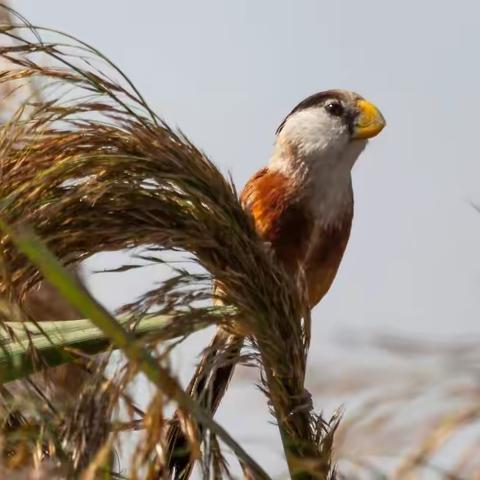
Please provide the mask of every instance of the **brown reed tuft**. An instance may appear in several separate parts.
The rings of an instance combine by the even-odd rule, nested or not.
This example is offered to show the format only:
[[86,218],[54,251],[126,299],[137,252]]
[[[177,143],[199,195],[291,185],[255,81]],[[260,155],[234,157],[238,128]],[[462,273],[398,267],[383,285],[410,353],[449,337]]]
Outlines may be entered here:
[[[289,277],[272,259],[268,249],[257,236],[251,220],[242,210],[233,183],[221,174],[212,162],[179,131],[174,131],[152,111],[127,77],[97,50],[68,36],[47,29],[35,28],[21,18],[17,25],[2,26],[0,34],[13,40],[15,44],[0,47],[0,57],[10,62],[12,68],[0,74],[0,83],[34,81],[43,97],[28,98],[0,132],[1,180],[1,219],[14,230],[29,224],[65,265],[75,264],[98,252],[144,247],[143,257],[153,262],[164,262],[163,255],[168,250],[184,252],[205,272],[199,274],[186,267],[172,269],[172,277],[123,310],[138,317],[152,311],[173,315],[187,336],[192,331],[191,323],[219,322],[248,332],[262,375],[262,386],[279,427],[290,468],[295,478],[327,478],[331,473],[331,434],[322,419],[314,414],[304,382],[309,336],[309,315],[305,305],[300,281]],[[41,278],[38,272],[15,247],[8,232],[1,235],[3,268],[0,289],[5,296],[21,303],[27,293]],[[226,307],[219,310],[205,304],[211,297],[210,284],[213,278],[224,286]],[[217,440],[211,437],[208,458],[219,458]],[[52,36],[56,39],[48,41],[40,36]]]

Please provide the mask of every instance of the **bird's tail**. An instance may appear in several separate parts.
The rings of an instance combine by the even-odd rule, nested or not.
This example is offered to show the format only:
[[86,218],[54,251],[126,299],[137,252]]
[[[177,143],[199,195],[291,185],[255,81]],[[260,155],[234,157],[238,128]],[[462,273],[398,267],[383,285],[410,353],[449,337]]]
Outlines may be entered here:
[[[203,408],[213,415],[218,407],[230,381],[243,344],[243,337],[228,333],[222,329],[218,329],[212,341],[206,350],[190,382],[187,391]],[[166,448],[170,478],[177,480],[183,480],[188,479],[194,464],[185,432],[182,430],[178,413],[176,413],[171,425],[167,431]],[[202,433],[202,426],[198,425],[200,438]]]

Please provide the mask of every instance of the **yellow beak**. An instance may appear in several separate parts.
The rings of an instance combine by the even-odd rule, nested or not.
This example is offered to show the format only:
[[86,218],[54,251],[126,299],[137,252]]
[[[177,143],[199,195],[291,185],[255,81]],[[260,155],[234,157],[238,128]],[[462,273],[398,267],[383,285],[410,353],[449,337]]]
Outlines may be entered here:
[[360,99],[355,103],[358,109],[358,113],[354,122],[353,133],[352,137],[355,139],[367,139],[375,136],[382,131],[386,124],[386,122],[380,111],[371,103],[364,99]]

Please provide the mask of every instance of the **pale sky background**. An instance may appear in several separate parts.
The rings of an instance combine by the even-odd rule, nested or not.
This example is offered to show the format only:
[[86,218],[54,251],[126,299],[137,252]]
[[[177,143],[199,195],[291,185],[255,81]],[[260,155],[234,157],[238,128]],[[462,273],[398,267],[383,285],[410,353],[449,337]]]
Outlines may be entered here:
[[[480,100],[480,4],[476,1],[441,2],[437,1],[333,0],[191,1],[62,0],[18,0],[11,3],[35,24],[55,27],[73,34],[100,49],[127,73],[152,106],[172,125],[178,125],[226,173],[230,171],[240,189],[251,174],[267,162],[278,123],[295,104],[310,93],[331,88],[353,89],[378,105],[389,123],[382,134],[373,140],[358,162],[353,172],[356,209],[351,239],[334,287],[316,311],[311,355],[314,360],[327,345],[326,331],[408,333],[428,338],[466,337],[480,333],[480,267],[479,263],[480,217],[470,202],[480,202],[478,149]],[[245,441],[254,437],[271,442],[265,466],[279,461],[280,449],[275,447],[276,431],[272,426],[259,427],[267,420],[263,413],[236,424],[239,406],[250,409],[243,385],[235,387],[219,417],[222,424],[238,426],[238,439]],[[149,287],[156,277],[152,270],[122,276],[96,275],[89,284],[109,308],[126,302]],[[117,253],[89,262],[95,268],[123,261]]]

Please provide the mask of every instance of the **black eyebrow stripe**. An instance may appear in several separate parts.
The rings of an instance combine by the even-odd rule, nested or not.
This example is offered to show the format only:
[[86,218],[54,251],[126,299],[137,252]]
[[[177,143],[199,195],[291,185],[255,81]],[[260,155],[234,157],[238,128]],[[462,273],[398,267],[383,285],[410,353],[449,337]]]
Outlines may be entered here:
[[277,129],[275,133],[277,135],[280,133],[289,117],[293,114],[297,112],[308,108],[313,107],[322,103],[327,99],[336,98],[334,99],[342,100],[344,99],[343,95],[337,90],[327,90],[329,91],[324,91],[313,94],[303,100],[292,109],[290,113],[286,116]]

